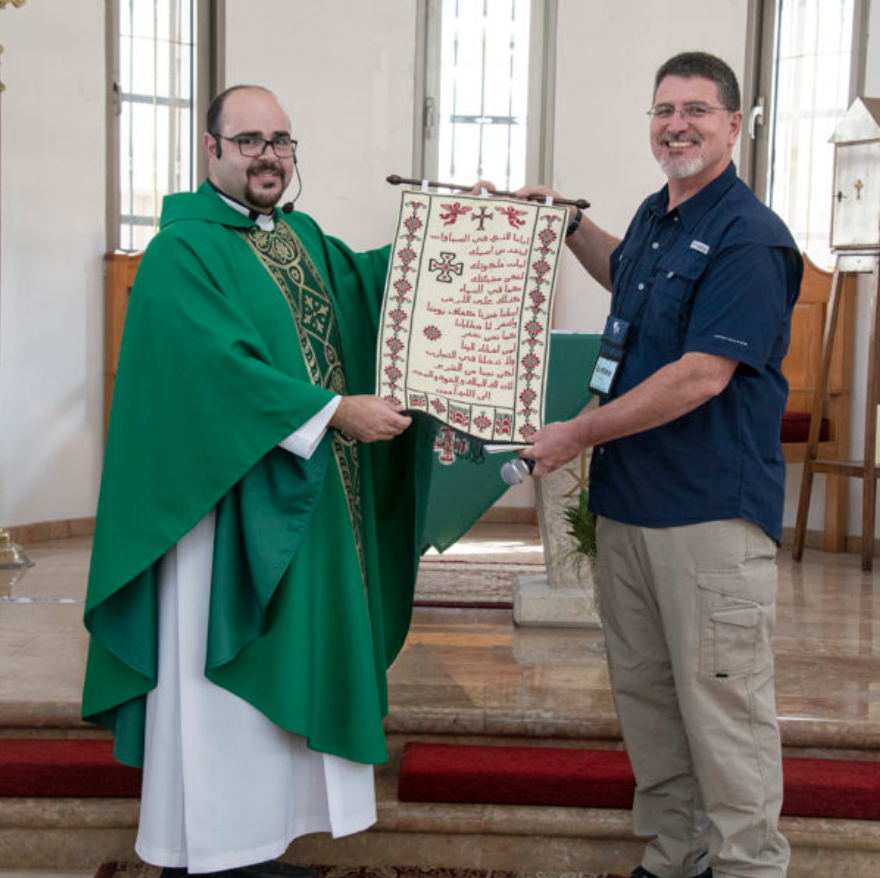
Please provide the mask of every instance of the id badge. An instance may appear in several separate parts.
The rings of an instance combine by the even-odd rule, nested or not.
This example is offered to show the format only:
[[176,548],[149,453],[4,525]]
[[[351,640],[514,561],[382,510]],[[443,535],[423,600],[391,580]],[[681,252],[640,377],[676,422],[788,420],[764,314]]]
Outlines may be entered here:
[[606,397],[611,394],[623,359],[625,354],[631,328],[631,323],[613,315],[609,315],[601,342],[599,354],[590,380],[589,389],[595,394]]

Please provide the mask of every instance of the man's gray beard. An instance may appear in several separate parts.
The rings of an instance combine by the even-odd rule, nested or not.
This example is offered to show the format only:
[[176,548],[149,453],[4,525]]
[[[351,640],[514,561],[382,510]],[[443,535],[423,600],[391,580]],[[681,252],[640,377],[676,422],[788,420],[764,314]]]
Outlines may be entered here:
[[699,173],[704,169],[704,157],[701,155],[691,160],[659,160],[660,167],[669,179],[684,179]]

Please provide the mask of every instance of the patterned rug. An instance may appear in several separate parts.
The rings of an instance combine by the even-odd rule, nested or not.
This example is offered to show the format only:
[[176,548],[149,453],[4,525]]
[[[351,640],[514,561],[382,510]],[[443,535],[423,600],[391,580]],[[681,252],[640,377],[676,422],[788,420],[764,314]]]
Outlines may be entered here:
[[[611,878],[594,873],[582,871],[574,872],[564,872],[542,871],[538,873],[477,869],[439,868],[425,868],[410,866],[377,866],[373,867],[357,866],[315,866],[311,868],[323,878]],[[159,878],[161,869],[141,863],[114,863],[104,863],[98,870],[94,878]],[[283,864],[279,870],[279,878],[284,878]]]
[[519,575],[542,575],[547,571],[543,563],[518,563],[427,558],[421,562],[416,588],[415,606],[425,607],[512,609],[512,583]]

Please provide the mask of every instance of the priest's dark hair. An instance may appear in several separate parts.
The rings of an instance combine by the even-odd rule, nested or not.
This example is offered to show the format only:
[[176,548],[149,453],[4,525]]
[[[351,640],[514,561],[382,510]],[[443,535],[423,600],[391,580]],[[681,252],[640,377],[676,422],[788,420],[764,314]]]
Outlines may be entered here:
[[735,74],[728,64],[716,56],[703,52],[691,51],[681,53],[669,59],[657,71],[654,84],[654,94],[664,78],[671,75],[687,78],[694,77],[702,77],[715,83],[719,101],[725,110],[732,112],[740,110],[741,106],[740,88]]

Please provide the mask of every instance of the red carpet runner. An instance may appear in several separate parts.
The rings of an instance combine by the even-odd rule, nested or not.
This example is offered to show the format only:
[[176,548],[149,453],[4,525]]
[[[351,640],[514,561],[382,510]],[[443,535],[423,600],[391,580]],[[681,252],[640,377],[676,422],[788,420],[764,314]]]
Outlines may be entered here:
[[[545,747],[513,747],[408,743],[405,749],[400,772],[398,798],[403,801],[572,806],[600,808],[631,808],[635,786],[628,758],[624,751],[572,749]],[[827,759],[786,758],[784,762],[784,815],[792,816],[880,820],[880,762]]]
[[84,739],[0,739],[0,797],[140,797],[141,771],[116,762],[112,755],[112,742],[108,740]]
[[[628,809],[632,804],[634,781],[625,751],[579,749],[410,743],[406,746],[401,767],[398,794],[401,801],[564,806]],[[142,772],[115,762],[110,741],[93,739],[6,739],[0,739],[0,797],[139,797]],[[831,759],[785,758],[784,763],[785,794],[783,814],[792,816],[880,820],[880,762]]]

